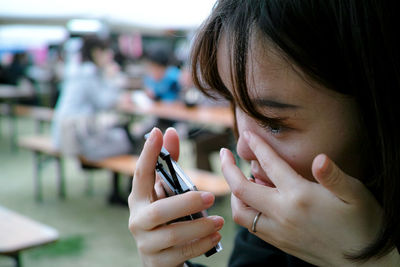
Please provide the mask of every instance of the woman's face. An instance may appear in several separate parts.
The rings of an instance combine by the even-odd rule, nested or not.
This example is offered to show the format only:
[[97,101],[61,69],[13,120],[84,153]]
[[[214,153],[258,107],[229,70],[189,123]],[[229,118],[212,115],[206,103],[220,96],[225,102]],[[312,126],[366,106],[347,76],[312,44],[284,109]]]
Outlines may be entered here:
[[93,60],[96,65],[101,68],[105,68],[106,67],[113,62],[113,57],[114,55],[112,50],[111,49],[107,49],[95,48],[92,53]]
[[[311,170],[312,161],[319,153],[325,153],[338,164],[340,168],[350,175],[357,177],[360,175],[359,160],[360,142],[357,134],[359,130],[356,103],[349,98],[313,83],[308,82],[300,76],[301,72],[297,70],[274,51],[270,49],[261,48],[260,44],[251,44],[248,61],[248,72],[247,76],[249,95],[256,107],[263,115],[273,118],[282,117],[287,118],[284,122],[285,126],[261,124],[237,107],[235,111],[239,136],[237,146],[238,155],[243,159],[251,163],[251,170],[258,183],[270,185],[270,180],[261,168],[256,157],[249,148],[243,137],[243,132],[249,130],[257,134],[275,150],[297,173],[310,180],[314,180]],[[232,87],[229,57],[230,53],[225,38],[222,38],[218,50],[218,69],[225,86],[232,92]]]

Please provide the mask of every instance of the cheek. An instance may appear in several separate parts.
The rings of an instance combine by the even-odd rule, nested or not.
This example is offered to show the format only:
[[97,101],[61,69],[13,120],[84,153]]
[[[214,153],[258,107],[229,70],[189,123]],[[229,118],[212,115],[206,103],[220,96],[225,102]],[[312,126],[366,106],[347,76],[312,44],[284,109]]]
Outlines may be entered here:
[[264,142],[270,145],[279,156],[284,160],[299,174],[305,178],[314,181],[311,170],[311,166],[313,159],[316,155],[313,151],[310,150],[310,144],[306,141],[302,141],[300,137],[293,136],[284,140],[280,140],[274,136],[265,129],[261,127],[255,122],[242,114],[236,114],[239,137],[237,144],[237,152],[239,157],[247,161],[257,160],[254,154],[242,137],[241,137],[244,131],[251,131],[263,138]]
[[316,155],[314,152],[310,151],[307,146],[303,146],[302,144],[298,144],[294,143],[295,144],[286,144],[278,145],[275,151],[300,175],[305,178],[311,181],[315,180],[312,174],[311,168],[313,159]]

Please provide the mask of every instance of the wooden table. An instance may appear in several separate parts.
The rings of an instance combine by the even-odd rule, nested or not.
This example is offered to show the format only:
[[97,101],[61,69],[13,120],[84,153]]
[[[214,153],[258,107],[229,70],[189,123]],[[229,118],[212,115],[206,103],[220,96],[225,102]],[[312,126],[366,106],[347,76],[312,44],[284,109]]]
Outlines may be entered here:
[[0,254],[10,256],[16,259],[18,267],[20,264],[20,253],[24,250],[54,242],[59,239],[59,234],[55,229],[12,211],[0,206]]
[[121,112],[132,115],[153,115],[161,118],[196,123],[217,125],[227,127],[233,127],[234,118],[230,108],[228,107],[202,106],[188,107],[183,102],[162,102],[146,101],[146,103],[140,104],[134,104],[124,103],[119,105],[117,109]]

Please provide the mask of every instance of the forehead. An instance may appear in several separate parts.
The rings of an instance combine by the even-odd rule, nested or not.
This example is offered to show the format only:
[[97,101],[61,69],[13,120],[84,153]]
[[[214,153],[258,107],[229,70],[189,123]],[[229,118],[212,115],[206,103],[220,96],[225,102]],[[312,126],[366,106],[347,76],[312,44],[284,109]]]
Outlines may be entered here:
[[[269,41],[264,38],[257,38],[258,34],[253,34],[253,38],[249,43],[249,47],[247,53],[246,78],[248,90],[250,98],[266,97],[272,100],[281,101],[294,104],[299,103],[308,99],[315,94],[317,85],[305,79],[301,71],[282,56],[278,49],[273,47]],[[217,61],[219,74],[225,86],[230,90],[233,88],[232,79],[236,74],[233,73],[233,67],[235,55],[232,46],[232,42],[227,38],[226,34],[223,34],[218,44],[217,57]]]

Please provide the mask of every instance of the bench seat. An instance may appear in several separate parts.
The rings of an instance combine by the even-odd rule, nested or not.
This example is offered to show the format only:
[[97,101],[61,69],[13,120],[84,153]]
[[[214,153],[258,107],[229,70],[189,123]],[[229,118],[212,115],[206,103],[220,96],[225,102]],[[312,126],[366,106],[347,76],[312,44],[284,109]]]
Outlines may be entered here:
[[[34,162],[35,168],[34,172],[35,190],[36,199],[41,201],[42,197],[41,188],[41,179],[40,174],[44,157],[49,157],[55,159],[57,164],[57,177],[60,197],[65,198],[65,184],[64,180],[62,156],[60,152],[52,146],[51,138],[48,136],[35,135],[37,136],[29,136],[21,137],[18,144],[23,148],[30,150],[34,153]],[[117,198],[118,192],[118,185],[119,173],[131,177],[132,177],[138,160],[138,156],[132,155],[120,155],[104,159],[95,161],[90,160],[80,157],[82,164],[92,167],[108,170],[112,172],[114,181],[113,196]],[[222,196],[230,193],[230,189],[226,181],[222,177],[210,172],[197,169],[186,169],[184,170],[199,190],[212,192],[215,196]]]
[[34,136],[26,136],[19,138],[19,139],[18,143],[20,147],[30,150],[39,152],[56,157],[60,157],[60,152],[53,146],[52,142],[51,137],[42,135],[36,135]]

